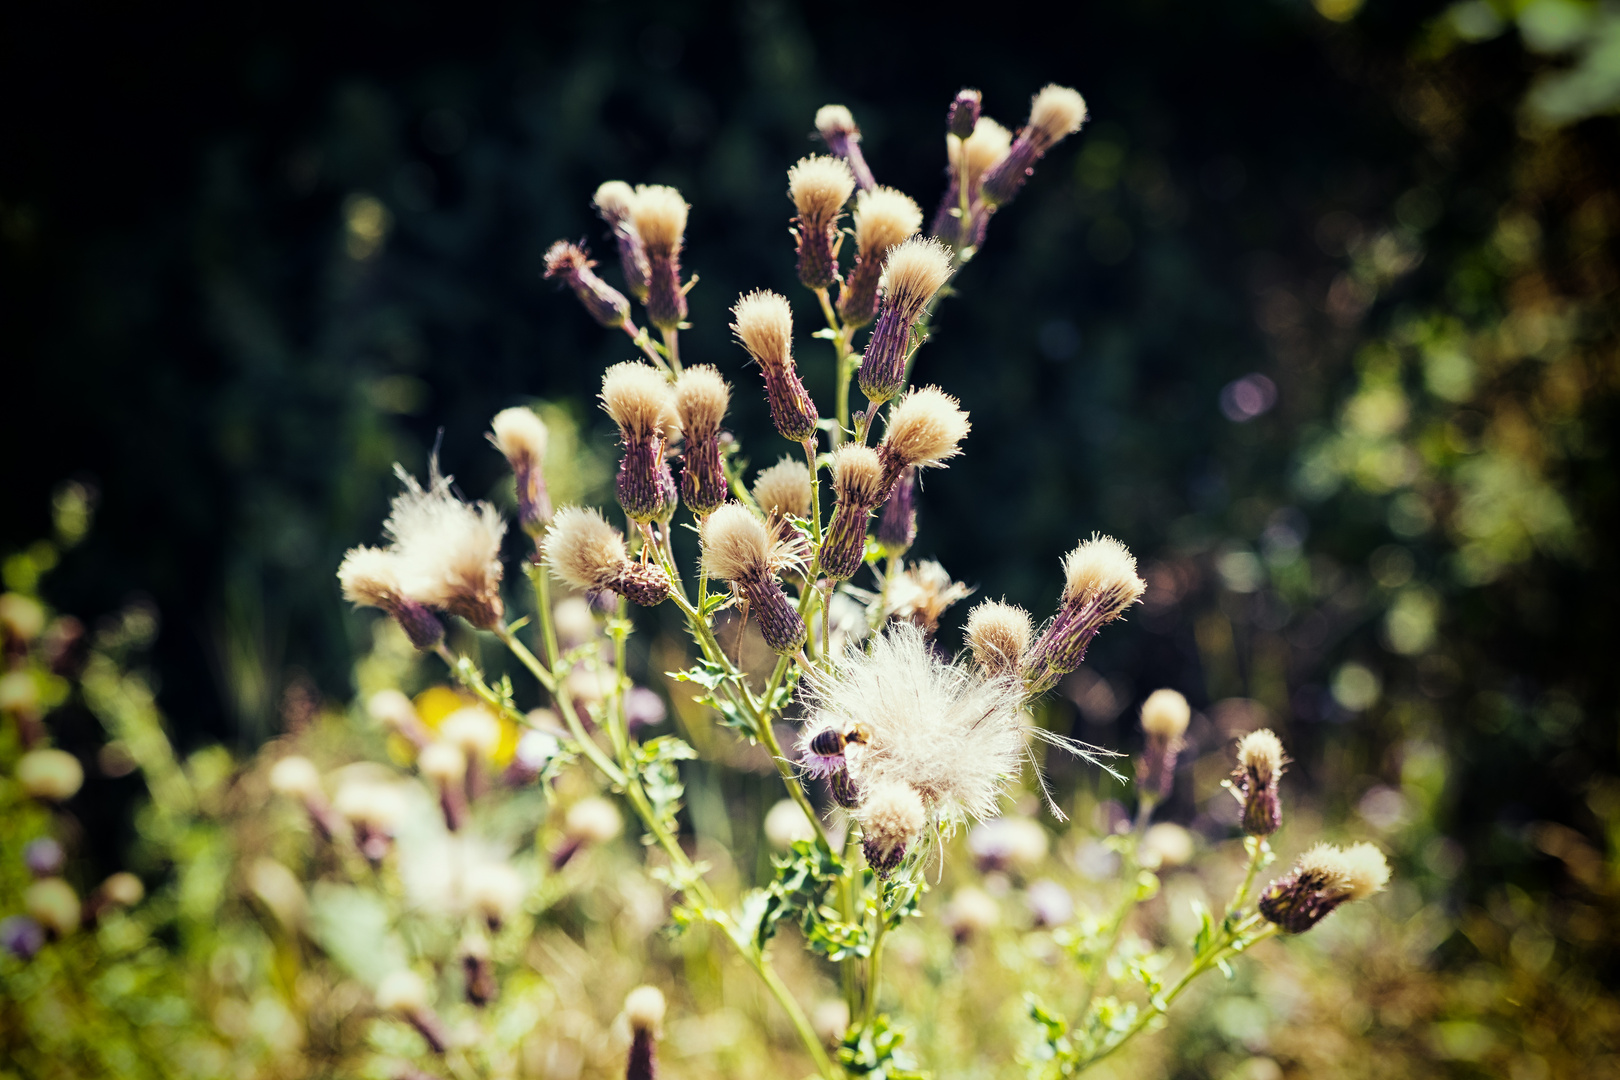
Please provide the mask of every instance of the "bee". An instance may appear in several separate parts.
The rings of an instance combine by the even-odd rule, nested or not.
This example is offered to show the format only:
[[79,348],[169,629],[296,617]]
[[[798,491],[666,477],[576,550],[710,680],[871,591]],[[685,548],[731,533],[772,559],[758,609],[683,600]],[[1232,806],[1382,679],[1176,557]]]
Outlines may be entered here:
[[870,738],[870,731],[865,724],[857,723],[845,730],[830,728],[824,729],[811,738],[809,748],[814,754],[824,757],[835,757],[841,755],[848,744],[864,744]]

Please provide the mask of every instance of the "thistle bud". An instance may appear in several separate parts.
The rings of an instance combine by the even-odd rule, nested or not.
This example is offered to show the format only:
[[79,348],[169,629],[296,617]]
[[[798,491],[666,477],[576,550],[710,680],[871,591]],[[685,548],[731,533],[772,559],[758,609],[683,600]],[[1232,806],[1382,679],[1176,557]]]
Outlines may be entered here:
[[1043,693],[1053,687],[1061,676],[1079,668],[1090,643],[1103,626],[1121,617],[1127,609],[1139,601],[1147,586],[1137,574],[1135,558],[1123,544],[1111,537],[1095,536],[1069,553],[1064,560],[1065,586],[1056,615],[1028,653],[1023,664],[1026,681],[1032,693]]
[[969,613],[965,631],[967,642],[977,665],[990,677],[1017,676],[1021,659],[1028,648],[1032,632],[1030,615],[1024,609],[1004,602],[986,600],[975,606]]
[[786,596],[772,571],[771,558],[772,538],[764,522],[740,503],[726,503],[705,519],[701,533],[703,570],[712,577],[730,582],[746,600],[768,646],[779,654],[792,654],[804,645],[807,638],[807,626]]
[[885,436],[878,449],[883,465],[882,485],[885,496],[905,469],[943,466],[944,462],[960,453],[960,443],[972,428],[967,415],[957,400],[933,385],[908,392],[890,410],[886,423]]
[[804,443],[814,438],[819,415],[796,370],[792,354],[792,309],[784,296],[760,289],[742,296],[734,308],[732,329],[737,338],[761,369],[765,381],[773,420],[780,434],[791,442]]
[[861,787],[846,769],[840,769],[831,773],[828,778],[829,792],[835,803],[846,810],[854,810],[860,803]]
[[1233,774],[1232,790],[1243,806],[1243,826],[1245,833],[1254,836],[1269,836],[1281,826],[1279,779],[1284,769],[1285,759],[1281,742],[1272,731],[1263,729],[1247,734],[1239,741],[1237,749],[1238,767]]
[[277,761],[269,773],[269,786],[273,792],[296,801],[303,805],[312,825],[323,840],[330,842],[341,832],[339,819],[325,795],[319,770],[307,757],[291,755]]
[[947,118],[947,127],[950,134],[960,139],[964,139],[972,135],[980,117],[982,98],[981,91],[963,88],[954,98],[949,108]]
[[389,688],[375,692],[367,702],[367,712],[373,720],[407,740],[419,751],[432,741],[432,734],[421,721],[410,699],[397,689]]
[[849,109],[841,105],[825,105],[818,110],[815,121],[818,132],[832,153],[846,162],[858,185],[863,191],[873,189],[876,183],[860,149],[861,134]]
[[805,462],[785,456],[776,464],[760,472],[755,481],[752,492],[761,509],[768,515],[806,518],[811,514],[812,491],[812,476]]
[[558,511],[546,535],[544,552],[554,576],[593,597],[609,592],[621,594],[639,605],[654,606],[668,597],[672,585],[666,573],[657,566],[631,562],[622,535],[604,520],[597,510],[566,506]]
[[631,990],[625,1001],[624,1010],[632,1031],[632,1043],[629,1054],[626,1076],[627,1080],[657,1080],[657,1043],[666,1009],[665,997],[656,987],[644,985]]
[[843,208],[855,189],[855,179],[847,165],[837,157],[811,156],[800,160],[789,170],[789,192],[797,210],[792,231],[797,243],[798,273],[801,282],[809,289],[825,289],[839,278],[837,259],[840,237],[838,224]]
[[[406,489],[394,499],[383,530],[393,541],[383,561],[359,548],[349,554],[358,560],[339,569],[340,579],[351,573],[355,602],[386,607],[395,604],[394,614],[419,648],[438,629],[435,621],[415,625],[419,606],[458,615],[479,629],[492,629],[500,624],[505,610],[500,590],[503,572],[500,556],[507,523],[490,503],[465,503],[452,489],[453,478],[439,473],[436,457],[430,459],[429,484],[426,488],[396,463],[395,471]],[[393,591],[409,605],[402,611],[388,593]]]
[[940,620],[947,609],[971,594],[974,589],[953,579],[950,573],[936,560],[924,560],[908,566],[891,587],[890,598],[895,618],[908,620],[921,628],[930,639],[937,633]]
[[967,885],[958,889],[947,905],[944,913],[946,925],[950,928],[956,941],[960,944],[993,931],[1000,922],[1000,906],[993,897],[977,886]]
[[1172,787],[1177,758],[1184,742],[1183,737],[1190,720],[1190,708],[1184,696],[1174,690],[1166,688],[1155,691],[1147,698],[1142,707],[1140,720],[1146,739],[1143,757],[1137,762],[1137,777],[1139,788],[1145,797],[1158,801],[1168,797]]
[[628,290],[639,300],[646,302],[649,274],[647,255],[632,219],[635,195],[630,185],[620,181],[607,181],[598,188],[592,203],[598,215],[609,227],[616,241],[622,273]]
[[515,407],[500,411],[493,419],[489,440],[507,459],[513,471],[521,526],[531,538],[536,537],[552,517],[552,508],[543,473],[544,458],[547,442],[547,431],[542,421],[529,408]]
[[926,821],[926,811],[920,796],[915,789],[903,783],[889,782],[876,787],[866,796],[856,814],[863,831],[862,846],[867,862],[880,877],[887,878],[899,865],[920,836]]
[[893,249],[916,234],[921,225],[922,211],[910,197],[892,188],[880,187],[858,193],[854,213],[854,229],[857,251],[852,273],[839,293],[839,313],[848,327],[862,326],[871,321],[876,311],[878,290],[885,263]]
[[713,366],[701,365],[686,368],[675,382],[675,407],[685,442],[684,460],[680,486],[681,494],[689,510],[698,517],[706,516],[726,500],[729,489],[720,447],[720,426],[729,403],[730,386]]
[[686,318],[688,308],[681,276],[680,258],[689,208],[678,191],[671,187],[654,185],[637,187],[632,205],[631,221],[642,242],[648,265],[648,289],[645,303],[649,320],[662,330],[675,330]]
[[358,606],[377,607],[392,616],[416,649],[429,649],[444,637],[443,623],[429,607],[406,596],[401,582],[406,565],[400,554],[384,549],[361,546],[347,552],[338,572],[343,598]]
[[467,873],[465,887],[470,908],[484,919],[491,933],[498,932],[504,924],[521,910],[527,891],[527,886],[517,870],[503,863],[488,863],[474,866]]
[[626,297],[598,276],[592,268],[596,265],[584,247],[564,240],[558,240],[546,251],[543,277],[548,280],[558,280],[572,291],[594,320],[604,327],[619,328],[624,326],[630,315],[630,305]]
[[23,904],[27,915],[34,920],[54,938],[68,937],[81,925],[82,908],[79,898],[71,886],[61,878],[51,877],[32,882],[24,891]]
[[1310,929],[1344,902],[1366,898],[1383,889],[1389,878],[1388,864],[1382,852],[1371,844],[1359,843],[1345,851],[1326,844],[1318,844],[1305,853],[1288,875],[1273,882],[1261,895],[1257,905],[1261,915],[1285,933],[1298,934]]
[[391,973],[383,978],[377,987],[375,999],[379,1011],[396,1015],[408,1022],[421,1034],[435,1054],[443,1055],[449,1047],[448,1031],[429,1005],[428,988],[424,980],[413,972],[402,969]]
[[675,397],[666,377],[651,366],[634,360],[611,366],[604,375],[601,394],[603,406],[618,426],[624,452],[617,477],[616,493],[621,506],[632,520],[642,523],[667,519],[676,503],[676,485],[665,457],[666,431],[676,424]]
[[767,813],[763,823],[763,830],[768,841],[775,850],[788,851],[796,842],[813,842],[816,836],[816,829],[799,803],[790,798],[779,800]]
[[380,864],[392,848],[395,832],[407,809],[404,797],[395,785],[358,780],[345,784],[339,791],[334,802],[336,812],[349,822],[357,846],[363,856],[374,865]]
[[26,753],[16,762],[15,773],[17,782],[29,797],[46,802],[64,802],[77,793],[83,784],[84,769],[76,757],[60,749],[36,749]]
[[580,800],[571,806],[565,815],[563,844],[552,856],[553,869],[562,869],[583,847],[608,843],[619,836],[623,827],[622,817],[616,807],[606,799],[592,796]]
[[882,500],[885,491],[882,461],[878,452],[858,443],[850,442],[838,448],[833,455],[833,474],[836,499],[833,514],[820,548],[820,572],[833,581],[847,580],[858,571],[864,559],[867,523],[872,512]]
[[497,996],[499,988],[487,941],[482,935],[470,931],[463,939],[460,949],[466,998],[472,1005],[482,1008]]
[[418,755],[417,766],[422,775],[432,782],[439,794],[441,808],[447,828],[452,832],[457,832],[465,825],[468,811],[465,791],[468,768],[467,756],[461,748],[453,743],[440,741],[430,744]]
[[916,507],[917,475],[914,466],[903,469],[883,505],[876,534],[879,542],[888,554],[895,556],[903,555],[910,548],[916,537],[917,512]]
[[1063,138],[1078,131],[1085,121],[1087,112],[1083,97],[1071,89],[1050,84],[1033,97],[1029,118],[1006,156],[986,173],[983,183],[983,199],[992,206],[1006,204],[1016,195],[1040,158]]
[[899,394],[905,383],[906,361],[911,348],[913,332],[927,304],[944,285],[952,273],[951,256],[945,247],[932,238],[914,238],[894,246],[884,263],[880,283],[881,299],[878,316],[859,369],[858,382],[863,393],[874,403],[884,403]]

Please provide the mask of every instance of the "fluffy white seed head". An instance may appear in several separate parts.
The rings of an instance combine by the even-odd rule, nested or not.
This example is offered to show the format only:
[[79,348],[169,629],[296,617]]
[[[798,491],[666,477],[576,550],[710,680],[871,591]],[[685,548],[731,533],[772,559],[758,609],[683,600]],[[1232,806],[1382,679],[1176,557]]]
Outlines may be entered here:
[[511,918],[520,908],[528,890],[521,874],[508,864],[500,862],[481,862],[468,867],[464,884],[469,907],[489,921],[499,923]]
[[455,711],[444,719],[439,728],[439,735],[442,740],[456,746],[470,759],[491,757],[499,745],[501,736],[500,722],[491,712],[479,706],[469,706]]
[[882,481],[884,472],[882,461],[877,451],[858,443],[847,442],[833,453],[832,464],[835,491],[839,501],[846,501],[871,508],[882,500],[884,493]]
[[467,755],[459,746],[447,741],[437,741],[424,748],[418,756],[417,765],[423,776],[439,784],[449,784],[460,783],[464,778],[468,767]]
[[865,840],[884,855],[900,847],[911,849],[927,823],[927,812],[921,794],[904,783],[887,781],[874,783],[854,814],[861,825]]
[[741,297],[733,309],[733,332],[755,361],[763,366],[777,368],[791,363],[792,319],[791,306],[784,296],[765,290],[756,290]]
[[611,366],[604,374],[600,396],[604,409],[614,421],[625,438],[642,438],[662,433],[676,423],[675,395],[666,377],[648,364],[637,361],[627,361]]
[[681,429],[689,443],[709,438],[718,432],[729,404],[730,386],[714,366],[697,365],[685,368],[674,385],[675,406]]
[[1148,735],[1166,739],[1179,739],[1186,731],[1190,721],[1191,712],[1190,707],[1184,696],[1172,689],[1164,688],[1152,692],[1144,702],[1141,711],[1141,726]]
[[1344,888],[1349,900],[1364,899],[1382,890],[1386,886],[1390,876],[1389,866],[1383,853],[1371,843],[1360,842],[1343,851],[1344,879]]
[[879,256],[916,234],[921,227],[923,214],[918,204],[908,196],[892,187],[880,187],[858,193],[853,217],[855,237],[858,251],[864,256],[875,254]]
[[1028,122],[1031,127],[1039,129],[1049,140],[1054,142],[1080,130],[1087,116],[1087,107],[1081,95],[1072,89],[1053,84],[1045,87],[1033,98]]
[[599,186],[593,198],[593,205],[603,217],[612,222],[620,222],[632,216],[635,194],[630,185],[622,181],[606,181]]
[[1259,783],[1264,784],[1282,773],[1285,762],[1283,747],[1278,737],[1269,728],[1247,733],[1238,743],[1237,754],[1239,764],[1242,769],[1252,774]]
[[982,173],[1005,157],[1011,146],[1013,135],[1011,131],[992,119],[980,116],[972,134],[965,139],[957,140],[953,135],[947,138],[950,162],[953,167],[959,168],[962,153],[966,155],[970,186],[975,183]]
[[420,721],[414,706],[409,698],[398,689],[388,688],[376,692],[368,699],[367,706],[368,715],[377,723],[393,730],[415,727]]
[[1136,559],[1125,545],[1112,537],[1094,535],[1091,539],[1083,542],[1065,556],[1063,564],[1065,576],[1064,600],[1072,602],[1098,602],[1106,620],[1116,618],[1128,608],[1140,600],[1147,585],[1137,574]]
[[753,493],[762,510],[769,514],[790,515],[806,518],[810,512],[812,493],[812,479],[808,466],[802,461],[785,456],[776,464],[760,472],[755,481]]
[[300,800],[305,800],[322,795],[321,775],[316,766],[307,757],[292,755],[279,760],[271,769],[269,779],[271,789],[278,794]]
[[571,839],[589,843],[606,843],[618,837],[623,827],[622,817],[612,802],[598,796],[589,796],[573,804],[565,814],[565,832]]
[[894,247],[885,261],[880,287],[886,303],[899,303],[920,309],[941,289],[952,274],[952,258],[948,249],[933,237],[913,237]]
[[470,606],[501,612],[499,587],[503,572],[499,558],[506,525],[495,508],[486,502],[464,503],[451,491],[452,477],[441,476],[433,461],[427,488],[396,464],[396,472],[406,488],[394,501],[384,528],[399,559],[400,583],[404,597],[428,607],[463,612]]
[[820,223],[829,223],[835,219],[854,192],[856,180],[848,165],[841,158],[825,155],[814,155],[802,159],[789,169],[789,193],[801,218]]
[[948,608],[972,594],[974,588],[953,579],[940,562],[933,560],[923,560],[912,564],[892,583],[890,599],[895,617],[915,620],[929,632],[937,629],[940,619]]
[[569,506],[557,511],[547,531],[544,552],[554,575],[568,584],[585,591],[597,591],[606,588],[629,560],[623,536],[594,509]]
[[635,987],[627,996],[624,1003],[624,1011],[633,1031],[658,1034],[666,1011],[666,1001],[661,991],[649,984]]
[[989,673],[1016,672],[1020,659],[1028,647],[1033,632],[1030,614],[1020,607],[1000,601],[987,600],[977,605],[970,611],[965,630],[966,641],[976,662]]
[[531,409],[524,407],[512,407],[498,412],[492,420],[491,443],[516,467],[520,465],[535,467],[543,463],[547,442],[547,430],[543,422]]
[[934,385],[910,391],[900,398],[892,408],[888,418],[883,446],[902,464],[920,467],[937,466],[958,453],[961,442],[972,428],[967,415],[957,400]]
[[851,111],[847,107],[839,104],[827,104],[818,109],[815,118],[815,126],[825,139],[859,132]]
[[381,1011],[391,1013],[409,1013],[427,1009],[429,1002],[429,992],[425,981],[414,972],[402,969],[390,973],[381,980],[376,991],[376,1006]]
[[337,574],[344,599],[356,605],[387,608],[397,604],[403,596],[402,574],[406,565],[397,552],[375,547],[362,546],[347,551]]
[[679,191],[672,187],[660,185],[644,185],[636,187],[631,207],[631,221],[647,247],[656,250],[672,250],[682,242],[687,221],[688,207]]
[[734,501],[721,506],[705,520],[701,531],[703,569],[712,577],[732,582],[755,579],[769,574],[772,537],[764,522],[745,506]]

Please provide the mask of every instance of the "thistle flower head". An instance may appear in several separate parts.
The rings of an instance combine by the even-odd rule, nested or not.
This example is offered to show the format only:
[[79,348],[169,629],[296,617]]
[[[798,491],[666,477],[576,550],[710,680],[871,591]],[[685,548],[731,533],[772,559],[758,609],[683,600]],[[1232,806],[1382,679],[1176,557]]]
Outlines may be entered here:
[[557,240],[545,252],[543,277],[547,279],[560,279],[571,286],[583,272],[588,271],[596,265],[584,248],[579,244],[563,240]]
[[605,410],[615,422],[626,441],[660,436],[676,423],[675,396],[666,377],[652,366],[639,361],[627,361],[611,366],[604,374],[600,396]]
[[479,862],[467,868],[464,885],[469,907],[483,917],[492,928],[497,928],[520,910],[528,888],[522,876],[515,868],[505,862]]
[[492,420],[489,441],[516,467],[536,468],[543,462],[547,444],[547,430],[543,422],[530,408],[514,407],[499,411]]
[[367,702],[367,711],[372,720],[383,726],[396,731],[415,727],[420,724],[420,719],[410,698],[396,688],[386,688],[373,693]]
[[819,108],[815,117],[815,125],[822,138],[830,143],[838,138],[859,134],[859,129],[850,110],[845,106],[838,104],[828,104]]
[[277,761],[270,771],[269,782],[272,791],[286,797],[304,800],[323,796],[321,777],[319,770],[308,758],[297,755],[290,755]]
[[754,483],[753,494],[761,509],[768,514],[807,517],[810,513],[812,493],[810,470],[804,462],[794,458],[784,457],[776,464],[760,472]]
[[909,619],[930,635],[937,631],[940,619],[949,607],[972,594],[974,588],[954,580],[951,575],[937,560],[924,560],[910,564],[892,585],[890,598],[895,616],[902,619]]
[[854,814],[862,827],[864,853],[869,864],[881,877],[886,877],[900,864],[907,852],[913,849],[927,822],[927,813],[922,798],[917,791],[903,783],[885,782],[875,786],[868,791]]
[[399,560],[399,582],[402,595],[410,601],[458,615],[475,625],[486,629],[498,623],[504,610],[499,588],[503,573],[499,557],[506,526],[496,509],[488,503],[465,503],[451,489],[452,478],[440,475],[433,460],[426,489],[399,465],[394,468],[406,489],[393,500],[391,512],[383,527]]
[[1050,84],[1037,93],[1032,100],[1028,123],[1030,127],[1038,129],[1047,140],[1055,142],[1080,130],[1087,116],[1087,107],[1081,95],[1073,89]]
[[741,297],[733,309],[733,332],[752,358],[764,368],[779,368],[791,364],[792,315],[790,304],[784,296],[767,290],[757,290]]
[[885,262],[880,287],[885,306],[898,305],[908,312],[919,312],[945,284],[952,272],[952,258],[949,249],[933,237],[915,237],[899,244],[891,250]]
[[1029,613],[1020,607],[1000,601],[985,600],[970,610],[965,630],[966,639],[975,661],[987,674],[994,676],[1016,673],[1020,659],[1028,648],[1032,633],[1032,623]]
[[609,800],[596,796],[590,796],[580,800],[569,807],[564,819],[564,831],[569,838],[579,842],[600,844],[610,842],[622,833],[623,821],[618,809]]
[[340,787],[334,800],[334,809],[352,823],[365,826],[389,835],[404,817],[408,809],[405,797],[398,785],[365,778],[348,780]]
[[629,184],[622,181],[606,181],[599,186],[594,195],[592,204],[600,217],[610,225],[615,226],[627,221],[632,216],[635,200],[635,193]]
[[731,582],[755,580],[770,576],[770,560],[773,543],[771,535],[764,522],[751,511],[739,503],[731,502],[721,506],[704,521],[701,537],[703,570],[712,577]]
[[493,756],[501,741],[501,729],[499,720],[486,709],[480,706],[469,706],[457,710],[445,718],[440,725],[439,734],[441,739],[459,748],[468,759],[488,759]]
[[835,494],[839,502],[846,502],[869,509],[877,505],[885,495],[883,463],[877,451],[858,443],[848,442],[838,448],[832,456],[832,468]]
[[1383,890],[1387,884],[1390,876],[1390,870],[1384,854],[1372,843],[1360,842],[1343,851],[1343,879],[1347,899],[1352,901],[1366,898]]
[[624,1003],[624,1011],[633,1031],[648,1031],[657,1034],[661,1026],[666,1010],[665,996],[657,988],[649,985],[641,985],[629,992]]
[[1230,788],[1243,807],[1242,824],[1247,835],[1268,836],[1281,826],[1280,779],[1285,763],[1282,744],[1271,730],[1259,730],[1244,736],[1237,747],[1238,767],[1234,772]]
[[714,366],[697,365],[685,368],[674,384],[675,408],[681,429],[689,443],[711,438],[718,432],[729,402],[730,386]]
[[601,279],[594,271],[595,264],[583,246],[559,239],[547,250],[543,277],[549,280],[556,279],[569,287],[591,315],[600,325],[611,328],[625,325],[630,312],[629,301],[618,291]]
[[831,223],[838,215],[855,190],[856,180],[848,165],[841,158],[825,155],[812,155],[802,159],[789,169],[789,192],[801,221],[822,224]]
[[679,247],[682,242],[687,221],[688,207],[679,191],[672,187],[660,185],[643,185],[636,188],[631,206],[630,220],[646,246],[655,251],[669,251]]
[[439,784],[459,783],[465,778],[468,767],[467,755],[457,744],[447,741],[436,741],[424,748],[418,756],[417,767],[423,776]]
[[957,400],[934,385],[910,391],[898,400],[889,413],[882,449],[893,461],[892,470],[896,475],[903,466],[927,467],[939,465],[959,452],[960,443],[972,428],[967,415]]
[[948,156],[953,167],[960,167],[961,155],[965,154],[970,184],[975,183],[984,172],[1007,155],[1013,141],[1013,132],[991,118],[980,116],[971,134],[956,143],[948,143]]
[[545,552],[554,575],[570,585],[589,594],[611,588],[611,583],[622,567],[629,563],[623,536],[594,509],[571,506],[559,509],[546,535]]
[[1297,934],[1310,929],[1344,902],[1365,898],[1379,891],[1387,884],[1389,869],[1383,853],[1371,844],[1359,843],[1344,851],[1324,843],[1316,845],[1302,855],[1290,873],[1274,882],[1261,894],[1258,904],[1260,913],[1286,933]]
[[426,982],[414,972],[407,969],[399,969],[385,976],[378,985],[375,996],[376,1005],[379,1011],[390,1013],[409,1013],[427,1009],[429,1002],[429,994]]
[[1096,535],[1083,542],[1064,557],[1065,586],[1063,596],[1065,602],[1083,602],[1097,604],[1107,622],[1117,618],[1128,608],[1139,601],[1147,586],[1137,573],[1135,558],[1124,544],[1111,537]]
[[959,943],[994,930],[1001,920],[1000,905],[991,895],[977,886],[967,885],[958,889],[946,906],[944,913],[945,921]]
[[864,256],[871,252],[880,255],[918,233],[922,222],[922,210],[914,200],[896,189],[881,186],[869,191],[862,191],[857,195],[853,219],[857,251]]
[[443,636],[443,628],[437,617],[424,605],[406,597],[404,577],[409,565],[398,550],[362,546],[348,551],[339,567],[338,576],[344,599],[359,606],[377,607],[394,616],[415,646],[421,649],[430,646]]
[[1190,722],[1191,710],[1184,696],[1172,689],[1164,688],[1152,692],[1141,706],[1141,726],[1149,736],[1169,740],[1178,740],[1185,732]]
[[1285,763],[1283,747],[1277,736],[1267,728],[1246,734],[1238,743],[1237,752],[1239,766],[1255,783],[1266,784],[1281,775]]

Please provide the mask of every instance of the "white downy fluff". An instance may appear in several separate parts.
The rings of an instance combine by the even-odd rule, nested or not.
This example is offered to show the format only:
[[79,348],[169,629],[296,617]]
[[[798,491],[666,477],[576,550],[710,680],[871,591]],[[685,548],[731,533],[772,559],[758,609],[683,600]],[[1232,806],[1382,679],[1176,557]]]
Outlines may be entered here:
[[459,611],[469,604],[499,609],[499,586],[502,576],[499,548],[507,526],[496,509],[487,502],[465,503],[451,489],[452,478],[440,474],[436,459],[430,462],[429,485],[425,488],[399,465],[395,471],[406,488],[392,502],[391,512],[384,527],[394,553],[401,557],[401,589],[410,600],[434,608]]

